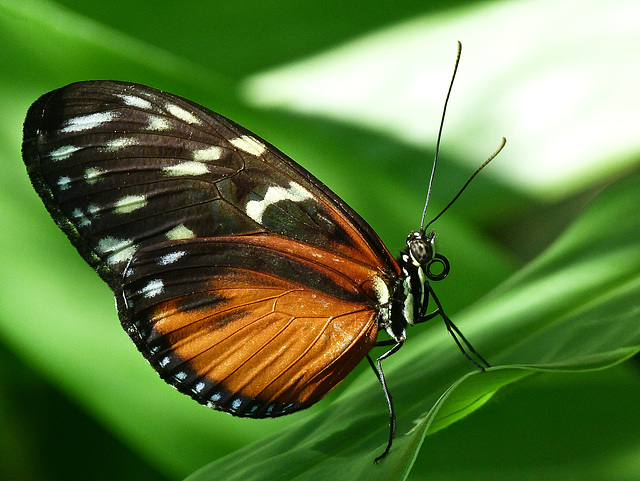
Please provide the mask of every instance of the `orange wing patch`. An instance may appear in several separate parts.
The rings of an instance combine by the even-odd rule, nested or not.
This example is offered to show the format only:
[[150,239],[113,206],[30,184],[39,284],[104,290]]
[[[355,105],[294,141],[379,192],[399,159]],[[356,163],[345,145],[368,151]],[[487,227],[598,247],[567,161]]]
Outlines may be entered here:
[[154,314],[153,330],[165,338],[165,342],[172,347],[174,354],[186,362],[199,375],[231,392],[250,398],[258,398],[265,402],[285,404],[292,403],[313,404],[324,396],[350,371],[360,362],[375,343],[377,331],[374,311],[360,305],[329,298],[319,292],[306,291],[299,288],[271,288],[243,286],[226,292],[214,290],[216,296],[222,295],[224,299],[212,307],[184,312],[175,307],[180,301],[172,301],[158,305]]
[[[127,278],[125,325],[141,351],[167,381],[204,404],[239,415],[260,417],[281,415],[307,407],[321,399],[361,361],[375,344],[378,331],[379,292],[375,291],[373,279],[383,275],[375,269],[317,248],[276,236],[247,236],[230,238],[176,241],[157,248],[144,249],[132,262]],[[158,265],[157,259],[172,260],[170,264]]]

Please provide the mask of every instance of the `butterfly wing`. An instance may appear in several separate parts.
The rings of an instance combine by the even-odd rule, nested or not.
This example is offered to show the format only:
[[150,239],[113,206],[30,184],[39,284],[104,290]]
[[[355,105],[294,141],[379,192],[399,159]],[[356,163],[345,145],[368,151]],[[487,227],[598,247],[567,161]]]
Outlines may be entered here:
[[114,290],[119,288],[121,273],[131,255],[139,248],[172,239],[275,233],[363,262],[391,275],[398,274],[397,265],[376,234],[364,220],[317,179],[274,147],[228,119],[183,98],[138,84],[109,81],[92,81],[72,84],[44,95],[29,108],[24,129],[23,156],[33,184],[56,222],[65,232],[85,259]]
[[325,260],[326,252],[306,244],[293,242],[274,235],[181,240],[147,247],[135,254],[125,273],[126,281],[118,305],[123,325],[148,360],[170,384],[202,403],[237,415],[257,417],[278,416],[307,407],[320,399],[347,375],[374,345],[378,333],[375,305],[362,303],[374,273],[370,268],[332,255]]
[[306,407],[321,398],[365,356],[376,338],[378,307],[389,299],[389,289],[401,271],[383,244],[364,220],[318,180],[271,145],[235,123],[188,100],[141,85],[107,80],[72,84],[44,95],[31,106],[24,125],[23,157],[33,184],[52,216],[86,260],[116,293],[121,322],[136,344],[163,378],[202,403],[243,416],[274,416]]

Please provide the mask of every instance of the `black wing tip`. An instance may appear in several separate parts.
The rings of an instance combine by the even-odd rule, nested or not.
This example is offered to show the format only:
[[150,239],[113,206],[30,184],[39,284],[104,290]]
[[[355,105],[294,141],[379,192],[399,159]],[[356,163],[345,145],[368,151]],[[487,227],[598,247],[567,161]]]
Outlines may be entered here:
[[73,223],[64,213],[59,206],[50,187],[42,174],[42,162],[43,158],[39,149],[39,138],[45,130],[45,118],[47,107],[55,96],[75,83],[68,86],[53,90],[39,97],[28,109],[23,126],[22,158],[31,183],[55,223],[64,233],[82,257],[113,290],[116,286],[119,278],[102,260],[97,258],[89,245],[82,237]]
[[40,160],[38,153],[37,142],[45,109],[50,99],[57,90],[53,90],[39,97],[28,109],[23,126],[23,131],[22,154],[23,160],[27,167],[27,170],[30,176],[33,170],[39,168]]

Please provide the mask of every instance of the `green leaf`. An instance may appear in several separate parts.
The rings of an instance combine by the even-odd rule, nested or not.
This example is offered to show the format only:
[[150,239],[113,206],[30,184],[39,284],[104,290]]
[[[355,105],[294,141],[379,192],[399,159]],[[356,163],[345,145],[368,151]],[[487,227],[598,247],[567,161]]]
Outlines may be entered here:
[[409,477],[413,481],[442,481],[454,479],[472,479],[480,481],[510,480],[514,479],[532,481],[543,479],[563,480],[570,479],[590,480],[640,480],[637,458],[640,391],[637,362],[630,362],[605,370],[585,372],[535,376],[501,391],[482,409],[453,426],[428,437]]

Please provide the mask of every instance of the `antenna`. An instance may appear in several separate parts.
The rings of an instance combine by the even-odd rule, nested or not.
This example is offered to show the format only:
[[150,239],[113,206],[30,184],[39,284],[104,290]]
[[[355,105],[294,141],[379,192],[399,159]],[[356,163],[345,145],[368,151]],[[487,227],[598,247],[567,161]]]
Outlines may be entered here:
[[432,187],[437,161],[442,133],[446,110],[459,64],[462,50],[462,45],[460,41],[458,41],[458,47],[456,59],[452,76],[448,91],[446,96],[441,119],[437,137],[434,159],[425,202],[421,220],[421,226],[420,231],[422,232],[425,230],[424,221]]
[[503,137],[501,144],[497,150],[475,171],[449,203],[425,226],[421,232],[423,232],[443,214],[460,196],[476,175],[494,159],[500,152],[506,144],[506,138]]

